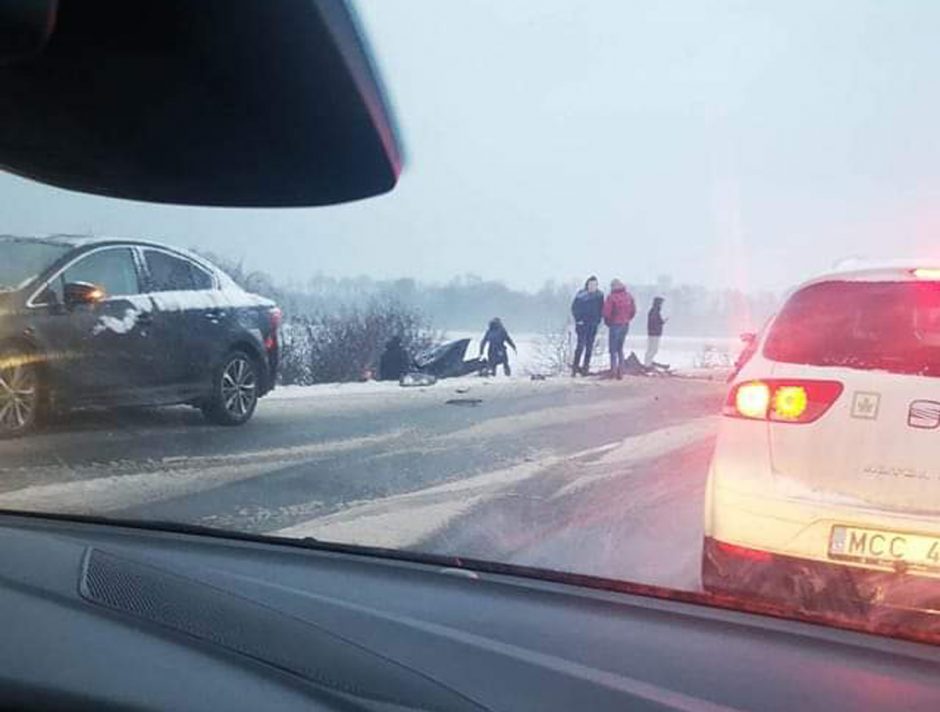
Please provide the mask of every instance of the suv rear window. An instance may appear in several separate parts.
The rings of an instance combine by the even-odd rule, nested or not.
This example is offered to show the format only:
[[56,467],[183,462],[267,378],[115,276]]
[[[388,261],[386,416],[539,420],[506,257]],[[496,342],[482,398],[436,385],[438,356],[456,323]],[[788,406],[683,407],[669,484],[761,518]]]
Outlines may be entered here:
[[773,324],[764,349],[764,356],[775,361],[823,366],[835,366],[900,373],[940,376],[940,282],[862,282],[832,281],[812,285],[797,292],[790,298]]

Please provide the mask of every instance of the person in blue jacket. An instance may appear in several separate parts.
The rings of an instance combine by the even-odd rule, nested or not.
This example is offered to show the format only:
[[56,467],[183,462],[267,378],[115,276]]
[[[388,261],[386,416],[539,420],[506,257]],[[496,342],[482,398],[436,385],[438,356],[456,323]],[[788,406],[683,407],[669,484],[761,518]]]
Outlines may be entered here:
[[593,275],[586,280],[584,287],[576,295],[571,306],[571,312],[574,319],[577,338],[577,343],[572,370],[572,376],[580,375],[588,376],[598,328],[601,321],[604,302],[604,293],[599,289],[597,277]]

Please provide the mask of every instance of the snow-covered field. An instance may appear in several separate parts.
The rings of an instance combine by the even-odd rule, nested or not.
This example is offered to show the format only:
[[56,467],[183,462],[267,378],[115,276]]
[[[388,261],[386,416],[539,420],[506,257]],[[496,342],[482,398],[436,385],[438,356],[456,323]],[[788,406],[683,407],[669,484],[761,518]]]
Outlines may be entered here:
[[[679,372],[713,367],[718,368],[731,366],[743,346],[738,338],[718,337],[693,337],[671,336],[667,334],[663,337],[656,362],[668,364]],[[534,333],[511,334],[518,348],[518,355],[510,355],[512,367],[524,374],[544,372],[543,363],[560,339]],[[605,368],[608,364],[606,329],[600,328],[596,342],[594,362],[597,368]],[[624,349],[627,355],[633,350],[642,361],[645,354],[647,342],[646,335],[629,335]],[[469,355],[476,355],[483,332],[445,331],[445,339],[472,338]],[[573,352],[577,337],[570,331],[566,338]]]
[[[667,337],[663,341],[656,362],[669,364],[679,376],[702,378],[710,380],[724,380],[740,349],[740,340],[728,338]],[[309,386],[279,386],[265,400],[290,400],[316,397],[324,403],[341,404],[354,408],[356,403],[376,398],[381,405],[387,399],[400,400],[409,392],[412,399],[422,399],[422,393],[436,389],[423,387],[403,388],[396,382],[369,381],[360,383],[334,383]],[[560,375],[547,373],[544,365],[547,346],[546,337],[529,333],[521,333],[514,336],[519,352],[510,356],[514,376],[508,379],[500,374],[497,378],[484,380],[472,375],[457,379],[447,379],[446,383],[456,389],[474,389],[477,395],[482,387],[489,393],[510,389],[528,389],[531,374]],[[593,370],[604,370],[608,364],[608,355],[599,347],[606,346],[606,331],[598,337]],[[445,339],[474,338],[466,357],[471,357],[477,354],[480,335],[458,331],[448,331]],[[627,339],[626,352],[635,351],[642,360],[647,340],[642,336],[634,336]]]

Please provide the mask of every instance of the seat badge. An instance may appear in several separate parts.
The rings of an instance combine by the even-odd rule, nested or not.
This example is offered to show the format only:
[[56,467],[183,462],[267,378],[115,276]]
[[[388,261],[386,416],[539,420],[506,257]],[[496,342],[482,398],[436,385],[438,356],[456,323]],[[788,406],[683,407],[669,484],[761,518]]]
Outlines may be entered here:
[[908,416],[908,423],[909,427],[919,429],[937,429],[940,425],[940,402],[928,400],[915,400],[910,405]]

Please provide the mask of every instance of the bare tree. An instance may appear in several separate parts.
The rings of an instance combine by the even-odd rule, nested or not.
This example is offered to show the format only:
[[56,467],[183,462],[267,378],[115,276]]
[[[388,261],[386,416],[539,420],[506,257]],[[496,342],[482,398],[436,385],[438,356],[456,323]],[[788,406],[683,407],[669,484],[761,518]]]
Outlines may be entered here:
[[570,369],[573,361],[574,349],[574,341],[569,322],[557,326],[547,328],[540,333],[535,343],[534,366],[527,369],[530,375],[559,375]]

